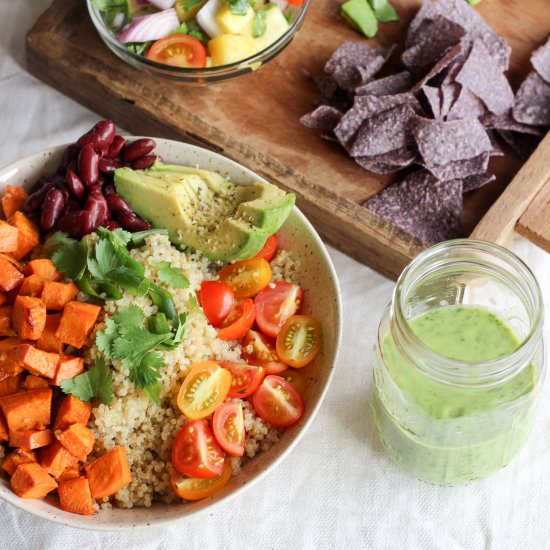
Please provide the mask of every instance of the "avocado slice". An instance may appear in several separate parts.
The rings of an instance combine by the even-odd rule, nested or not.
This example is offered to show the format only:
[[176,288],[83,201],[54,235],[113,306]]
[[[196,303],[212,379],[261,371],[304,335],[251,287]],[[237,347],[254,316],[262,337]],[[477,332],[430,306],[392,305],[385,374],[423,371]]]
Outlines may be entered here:
[[133,170],[129,168],[121,168],[115,171],[114,181],[118,193],[130,204],[137,214],[151,222],[154,226],[167,228],[171,239],[174,243],[198,250],[212,260],[234,261],[252,257],[260,251],[268,237],[280,228],[292,210],[295,202],[295,195],[287,193],[271,184],[258,182],[248,185],[237,185],[230,182],[217,173],[186,166],[157,164],[147,170]]

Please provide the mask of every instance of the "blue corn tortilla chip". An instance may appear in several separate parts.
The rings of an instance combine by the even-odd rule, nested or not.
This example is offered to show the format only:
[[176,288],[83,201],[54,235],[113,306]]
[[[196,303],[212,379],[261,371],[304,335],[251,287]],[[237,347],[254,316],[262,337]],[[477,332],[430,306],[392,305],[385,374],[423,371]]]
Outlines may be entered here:
[[374,95],[379,96],[399,94],[408,91],[412,85],[412,80],[410,72],[405,71],[371,81],[355,89],[355,95]]
[[300,119],[300,123],[309,128],[313,128],[328,131],[332,131],[336,126],[342,117],[343,113],[335,108],[327,105],[323,105],[318,107],[313,111],[301,117]]
[[462,195],[462,184],[461,180],[447,181],[438,181],[430,174],[424,170],[419,170],[409,174],[403,179],[390,185],[374,196],[369,199],[363,204],[367,209],[418,238],[428,244],[463,236],[463,230],[461,221],[463,204]]
[[332,76],[340,88],[351,91],[370,80],[383,66],[393,50],[393,47],[388,49],[384,48],[374,48],[364,43],[346,42],[335,51],[325,65],[324,69],[326,73]]
[[535,126],[550,126],[550,85],[544,81],[538,73],[532,71],[526,78],[521,85],[516,95],[512,111],[513,117],[517,122]]
[[467,88],[462,86],[456,99],[446,114],[447,120],[455,120],[469,118],[478,118],[488,112],[482,101]]
[[411,89],[411,92],[418,92],[425,84],[430,82],[434,78],[441,74],[440,73],[446,69],[462,55],[463,51],[462,43],[461,42],[447,51],[434,65]]
[[416,115],[414,110],[408,103],[394,107],[394,108],[368,118],[361,127],[353,144],[350,150],[351,157],[360,157],[378,155],[386,153],[406,146],[412,143],[412,137],[410,133],[410,127],[411,121]]
[[498,130],[497,132],[503,140],[513,151],[520,159],[528,159],[537,146],[540,140],[539,136],[528,135],[506,130]]
[[441,118],[442,114],[442,99],[440,89],[430,86],[426,85],[421,88],[422,92],[427,101],[431,111],[434,118]]
[[474,158],[484,152],[491,151],[492,147],[490,140],[482,124],[475,118],[471,118],[452,121],[433,120],[420,117],[416,117],[412,126],[412,133],[421,156],[426,164],[433,164],[444,165],[450,162]]
[[440,86],[441,100],[441,116],[445,118],[460,95],[461,86],[454,82],[447,82],[449,83],[444,83]]
[[539,126],[535,126],[518,122],[514,120],[511,110],[502,115],[495,115],[491,113],[487,113],[482,116],[480,120],[484,127],[489,129],[511,131],[524,134],[528,134],[536,136],[543,136],[545,133],[545,129]]
[[500,114],[504,113],[514,105],[514,95],[509,83],[502,71],[494,61],[486,47],[480,39],[475,39],[469,54],[464,64],[456,77],[456,81],[476,95],[486,106],[490,111],[496,114]]
[[381,155],[357,157],[353,160],[362,167],[367,170],[377,174],[387,174],[396,172],[410,165],[415,161],[417,154],[415,150],[409,147],[404,147]]
[[462,179],[474,175],[482,173],[487,171],[490,157],[490,153],[486,152],[472,158],[452,161],[442,165],[423,162],[421,163],[436,179],[445,181],[456,179]]
[[538,74],[542,78],[546,81],[546,83],[550,84],[550,38],[541,46],[532,53],[531,58],[531,63]]
[[463,193],[471,192],[478,189],[495,180],[496,178],[495,176],[487,173],[480,174],[474,175],[464,178],[462,181],[462,187]]

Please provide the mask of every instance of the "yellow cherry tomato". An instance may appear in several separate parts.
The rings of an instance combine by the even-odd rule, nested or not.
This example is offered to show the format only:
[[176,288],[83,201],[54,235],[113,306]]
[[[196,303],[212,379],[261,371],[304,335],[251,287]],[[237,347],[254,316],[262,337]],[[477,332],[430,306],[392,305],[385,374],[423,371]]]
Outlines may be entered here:
[[248,260],[240,261],[229,265],[219,272],[219,276],[221,280],[229,285],[233,290],[238,299],[253,297],[266,287],[272,279],[272,272],[269,262],[262,258],[254,258]]
[[276,350],[279,357],[283,362],[293,367],[298,368],[303,367],[309,363],[315,358],[319,351],[321,342],[321,328],[319,323],[315,318],[305,315],[296,315],[289,318],[282,328],[277,337],[276,344]]
[[183,476],[174,470],[171,474],[171,486],[177,496],[185,500],[194,501],[203,499],[212,495],[224,487],[230,481],[232,474],[232,470],[230,465],[226,464],[224,470],[221,475],[207,479],[191,478]]

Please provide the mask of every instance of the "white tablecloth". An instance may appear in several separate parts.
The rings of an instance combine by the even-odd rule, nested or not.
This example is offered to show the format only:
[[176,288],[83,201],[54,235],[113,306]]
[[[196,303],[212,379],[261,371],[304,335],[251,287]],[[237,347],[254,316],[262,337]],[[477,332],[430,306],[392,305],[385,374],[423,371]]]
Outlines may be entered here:
[[[331,248],[330,252],[340,279],[344,308],[343,344],[334,382],[313,425],[289,458],[251,491],[215,510],[171,527],[130,532],[98,533],[76,530],[41,520],[0,502],[0,549],[89,549],[93,548],[202,549],[354,549],[422,550],[441,549],[542,550],[550,547],[550,387],[543,393],[535,430],[527,447],[511,465],[490,479],[460,488],[438,488],[413,479],[385,458],[373,429],[367,397],[372,375],[372,347],[377,323],[394,284]],[[88,129],[99,117],[30,76],[24,66],[24,35],[36,18],[49,4],[48,0],[0,1],[0,165],[6,164],[23,156],[71,140]],[[550,294],[550,256],[519,239],[512,245],[539,276],[548,310]]]

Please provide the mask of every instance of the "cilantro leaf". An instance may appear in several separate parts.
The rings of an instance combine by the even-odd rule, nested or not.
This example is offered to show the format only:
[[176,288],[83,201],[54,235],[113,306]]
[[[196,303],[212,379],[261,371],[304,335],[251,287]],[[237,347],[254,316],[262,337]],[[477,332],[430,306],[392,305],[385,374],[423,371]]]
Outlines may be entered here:
[[184,22],[183,22],[178,26],[175,29],[169,33],[170,35],[175,34],[187,34],[188,31],[188,27],[186,23]]
[[160,403],[160,395],[162,390],[162,386],[158,383],[148,385],[143,388],[144,393],[146,394],[150,401],[157,404]]
[[230,12],[235,15],[239,15],[243,16],[247,14],[250,7],[248,0],[228,0]]
[[187,22],[188,30],[187,34],[195,38],[205,45],[209,42],[209,37],[204,33],[196,22],[196,21],[192,20]]
[[180,269],[174,267],[167,261],[162,261],[154,264],[157,269],[158,278],[159,278],[161,282],[174,288],[187,288],[190,286],[188,280]]
[[78,241],[69,237],[64,232],[57,232],[46,241],[43,250],[44,255],[51,258],[57,269],[69,279],[74,280],[78,280],[85,271],[88,252],[87,241]]
[[117,246],[117,245],[125,247],[130,243],[132,239],[132,235],[131,233],[120,228],[115,229],[111,231],[103,227],[97,227],[97,233],[102,237],[107,238],[111,241],[113,245]]
[[266,18],[266,8],[261,8],[263,9],[258,10],[254,19],[252,26],[252,34],[253,38],[258,38],[264,35],[266,31],[267,27]]
[[[154,334],[150,332],[142,326],[140,327],[136,326],[121,330],[119,327],[119,337],[112,343],[111,352],[113,357],[119,359],[126,361],[126,365],[130,365],[134,363],[139,363],[145,354],[156,347],[163,342],[171,337],[171,333],[159,334]],[[128,370],[131,370],[131,365]]]
[[149,288],[149,280],[145,278],[145,277],[126,267],[119,267],[112,270],[107,274],[108,278],[135,295],[142,296],[146,294]]
[[166,366],[162,358],[157,352],[151,351],[144,355],[139,363],[134,363],[129,370],[129,376],[131,381],[139,388],[144,388],[156,383],[160,379],[161,373],[160,371]]
[[129,43],[125,45],[128,50],[138,55],[144,55],[146,51],[150,46],[152,44],[151,40],[146,42]]
[[119,247],[115,247],[111,241],[107,238],[103,238],[95,245],[93,257],[88,259],[87,265],[90,272],[93,276],[99,279],[105,279],[109,272],[124,265],[125,261],[126,249],[122,249]]
[[100,352],[102,352],[106,359],[111,359],[111,346],[118,334],[117,325],[114,319],[108,318],[105,323],[105,329],[102,331],[98,331],[96,335],[96,344]]
[[190,294],[188,298],[188,307],[191,309],[196,309],[200,307],[197,298],[195,294]]
[[86,372],[70,379],[63,380],[61,383],[61,390],[66,394],[71,394],[80,399],[87,402],[96,397],[102,403],[107,405],[111,403],[113,395],[112,386],[112,376],[110,370],[103,359],[98,359],[93,367]]
[[188,317],[188,313],[186,312],[179,315],[175,324],[175,332],[171,338],[159,345],[159,348],[166,350],[173,350],[177,348],[181,343],[185,332],[186,324]]

